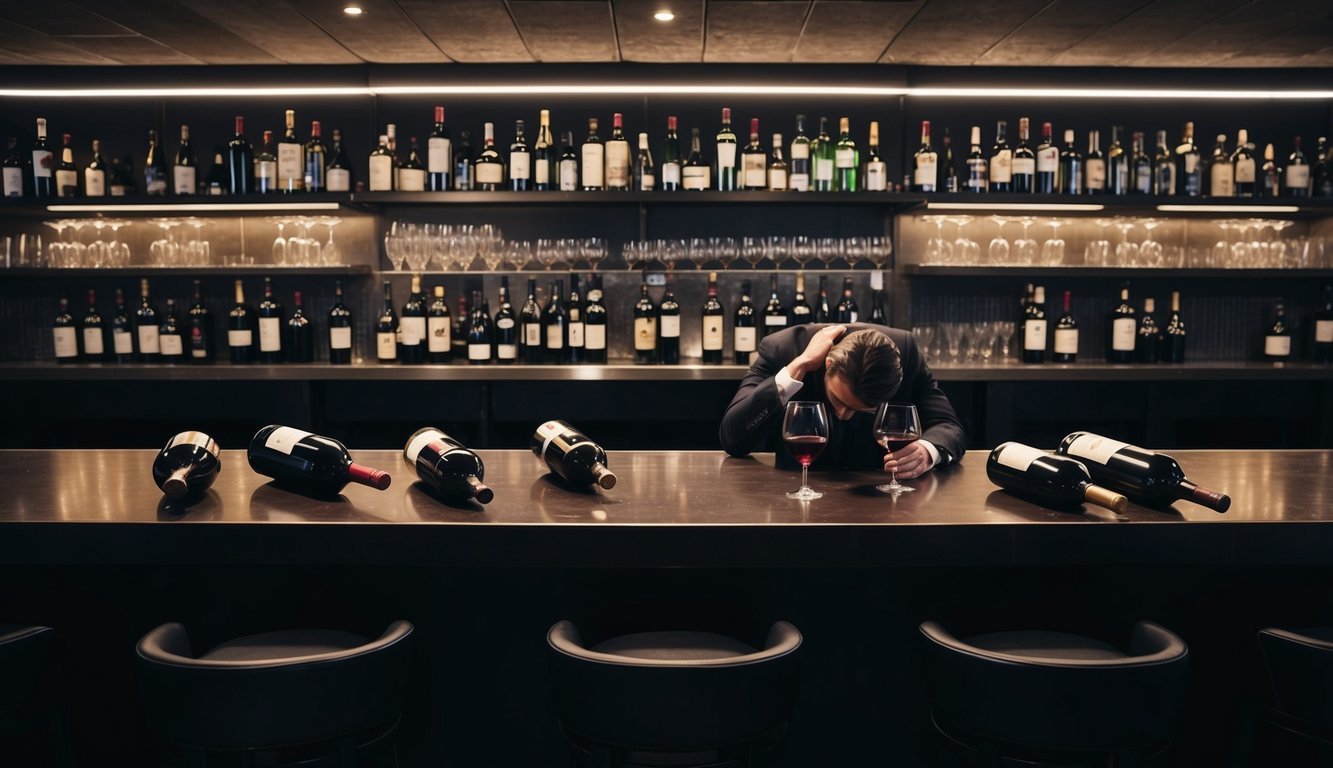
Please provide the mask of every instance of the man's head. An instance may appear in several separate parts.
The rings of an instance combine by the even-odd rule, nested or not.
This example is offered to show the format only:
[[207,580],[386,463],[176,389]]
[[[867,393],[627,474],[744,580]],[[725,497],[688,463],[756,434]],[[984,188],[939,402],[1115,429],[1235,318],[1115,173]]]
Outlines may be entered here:
[[825,391],[838,419],[848,421],[856,411],[873,412],[879,404],[890,400],[899,389],[903,376],[899,351],[893,341],[879,331],[867,329],[849,333],[836,343],[828,353],[825,363]]

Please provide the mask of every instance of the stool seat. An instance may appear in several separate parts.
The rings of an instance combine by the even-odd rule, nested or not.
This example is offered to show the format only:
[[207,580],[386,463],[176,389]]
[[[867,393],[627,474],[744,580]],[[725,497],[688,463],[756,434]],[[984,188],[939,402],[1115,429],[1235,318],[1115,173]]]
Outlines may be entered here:
[[708,632],[682,631],[660,631],[629,634],[613,638],[593,646],[592,650],[600,653],[638,659],[699,661],[733,659],[757,653],[758,649],[733,638]]
[[1128,659],[1127,654],[1108,644],[1094,639],[1068,633],[1044,631],[1007,631],[980,635],[968,638],[966,642],[977,648],[998,653],[1037,659],[1079,661],[1084,660],[1101,660]]
[[1333,763],[1333,627],[1314,627],[1297,629],[1265,628],[1257,634],[1271,692],[1271,705],[1260,712],[1260,729],[1255,733],[1253,765],[1283,764],[1326,765]]
[[354,649],[369,642],[366,638],[347,632],[332,630],[289,630],[252,635],[225,642],[199,656],[200,660],[253,662],[274,661],[289,661],[297,658],[336,654]]

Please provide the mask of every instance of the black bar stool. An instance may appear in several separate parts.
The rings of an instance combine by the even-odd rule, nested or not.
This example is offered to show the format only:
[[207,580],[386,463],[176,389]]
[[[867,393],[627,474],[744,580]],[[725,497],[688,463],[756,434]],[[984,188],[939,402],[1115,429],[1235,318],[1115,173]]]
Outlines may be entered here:
[[65,765],[69,763],[64,727],[56,692],[60,686],[55,683],[55,631],[50,627],[0,624],[0,764],[26,765],[30,766]]
[[1060,632],[1038,631],[996,632],[959,640],[934,621],[919,626],[925,641],[933,722],[939,737],[941,765],[994,766],[1017,764],[1028,766],[1163,766],[1180,717],[1186,691],[1188,656],[1186,644],[1170,631],[1150,622],[1137,623],[1125,651],[1095,639]]
[[408,666],[408,641],[414,629],[408,621],[396,621],[375,641],[346,632],[327,630],[292,630],[253,635],[226,642],[199,656],[193,654],[185,628],[179,623],[164,624],[148,633],[137,644],[138,675],[148,719],[161,740],[163,764],[199,766],[230,765],[260,766],[279,765],[398,765],[393,738],[401,713]]
[[803,637],[793,625],[781,621],[772,625],[761,647],[718,634],[690,631],[661,631],[622,635],[588,646],[573,623],[561,620],[548,631],[549,662],[560,721],[571,751],[578,765],[599,768],[757,766],[775,755],[789,722],[797,694],[798,651]]
[[1258,766],[1281,765],[1333,766],[1333,628],[1304,629],[1298,632],[1268,627],[1257,634],[1272,693],[1272,706],[1260,708],[1250,765]]

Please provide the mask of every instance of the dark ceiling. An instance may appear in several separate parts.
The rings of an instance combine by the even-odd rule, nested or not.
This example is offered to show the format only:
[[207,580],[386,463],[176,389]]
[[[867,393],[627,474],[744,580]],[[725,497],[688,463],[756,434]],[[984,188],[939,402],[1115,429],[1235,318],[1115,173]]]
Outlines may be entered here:
[[[798,62],[927,65],[1223,67],[1333,67],[1333,5],[1327,0],[859,0],[355,0],[366,12],[357,18],[344,13],[345,0],[0,0],[0,65],[376,64],[558,62]],[[676,14],[670,23],[654,21],[652,13],[666,7]]]

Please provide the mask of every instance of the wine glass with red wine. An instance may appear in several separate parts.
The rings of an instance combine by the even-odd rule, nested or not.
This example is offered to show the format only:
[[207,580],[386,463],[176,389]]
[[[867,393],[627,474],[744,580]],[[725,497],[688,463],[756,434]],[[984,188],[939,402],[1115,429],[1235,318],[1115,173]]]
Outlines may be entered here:
[[[920,420],[914,404],[884,402],[879,405],[873,429],[876,442],[889,452],[895,452],[901,450],[920,438],[921,434]],[[877,486],[877,490],[895,494],[914,491],[914,488],[900,484],[896,478],[896,472],[891,472],[891,483]]]
[[786,497],[805,501],[820,498],[823,494],[808,487],[807,477],[809,465],[825,450],[829,436],[829,425],[826,408],[822,402],[791,400],[786,405],[783,426],[783,439],[788,449],[802,467],[802,480],[800,489],[787,493]]

